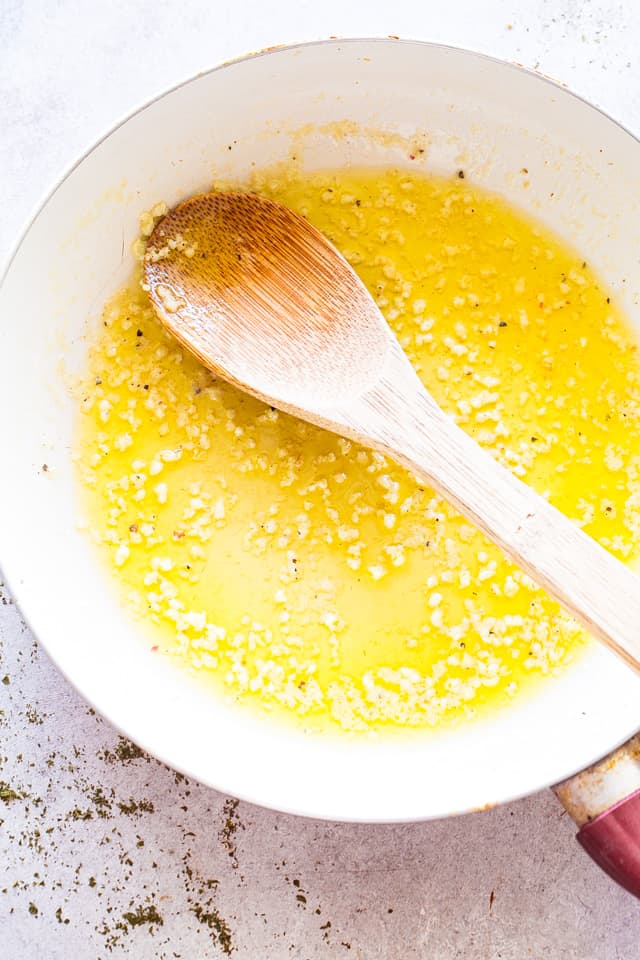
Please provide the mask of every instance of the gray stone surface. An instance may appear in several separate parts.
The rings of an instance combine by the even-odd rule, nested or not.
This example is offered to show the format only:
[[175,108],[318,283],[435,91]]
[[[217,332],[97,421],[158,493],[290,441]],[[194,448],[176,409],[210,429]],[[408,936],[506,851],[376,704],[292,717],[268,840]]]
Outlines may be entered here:
[[[610,883],[578,850],[569,821],[548,792],[497,810],[449,821],[389,826],[347,825],[302,820],[242,804],[187,780],[135,750],[89,708],[53,666],[22,621],[5,588],[0,588],[0,845],[0,943],[6,957],[86,960],[122,956],[141,958],[257,958],[427,960],[539,960],[633,960],[640,956],[640,905]],[[233,3],[127,0],[100,3],[0,0],[0,257],[4,257],[38,197],[81,150],[126,112],[159,90],[226,57],[269,44],[331,34],[420,36],[477,48],[536,67],[563,80],[640,131],[640,81],[637,74],[640,10],[634,2],[463,0],[450,4],[401,1],[344,4],[335,0],[265,3],[237,0]],[[11,468],[7,450],[3,451],[0,469]]]

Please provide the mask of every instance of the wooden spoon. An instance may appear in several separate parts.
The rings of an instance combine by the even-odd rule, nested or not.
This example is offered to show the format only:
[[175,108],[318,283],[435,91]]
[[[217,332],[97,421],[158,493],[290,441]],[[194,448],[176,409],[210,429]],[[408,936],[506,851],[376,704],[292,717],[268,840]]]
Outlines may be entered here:
[[640,671],[640,579],[568,519],[486,453],[446,415],[424,387],[363,283],[325,237],[301,216],[275,202],[251,194],[215,193],[197,196],[179,205],[157,224],[149,241],[144,263],[145,281],[159,317],[172,334],[216,374],[274,406],[389,455],[439,491],[592,633]]

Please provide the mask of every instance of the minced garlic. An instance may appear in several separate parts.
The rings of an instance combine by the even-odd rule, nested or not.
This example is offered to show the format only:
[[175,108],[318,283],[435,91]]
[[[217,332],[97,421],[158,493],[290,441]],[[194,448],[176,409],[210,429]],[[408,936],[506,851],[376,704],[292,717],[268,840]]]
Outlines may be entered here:
[[[387,458],[271,409],[213,377],[164,332],[138,282],[119,293],[106,307],[83,390],[80,468],[94,534],[136,612],[158,632],[154,642],[227,688],[231,695],[311,721],[330,721],[350,730],[434,726],[507,701],[539,677],[560,669],[582,641],[577,627],[555,604],[448,504]],[[305,213],[357,268],[428,387],[448,413],[497,458],[627,562],[640,554],[640,364],[626,323],[585,262],[499,200],[469,186],[468,180],[442,181],[395,171],[341,172],[304,176],[295,171],[271,171],[249,185]],[[167,209],[162,203],[141,220],[144,237]]]

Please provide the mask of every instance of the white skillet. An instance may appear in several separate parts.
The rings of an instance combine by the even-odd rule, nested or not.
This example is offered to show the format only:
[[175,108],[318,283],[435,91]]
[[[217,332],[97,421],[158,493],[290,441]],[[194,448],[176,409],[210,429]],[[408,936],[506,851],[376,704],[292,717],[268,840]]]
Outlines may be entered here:
[[[283,48],[232,62],[189,81],[142,108],[107,135],[69,172],[32,221],[11,260],[0,293],[0,408],[4,411],[0,481],[0,563],[22,611],[54,660],[88,700],[137,743],[188,775],[253,802],[309,816],[370,821],[407,820],[441,816],[496,804],[561,780],[592,763],[630,737],[640,726],[640,680],[611,654],[595,645],[574,667],[490,719],[435,735],[391,740],[355,741],[314,736],[261,721],[211,696],[191,677],[158,659],[127,614],[78,523],[79,503],[71,456],[76,406],[68,385],[79,370],[105,298],[127,278],[133,265],[129,245],[138,232],[138,215],[161,199],[172,205],[190,194],[209,189],[214,176],[242,178],[251,169],[296,155],[309,168],[347,164],[395,164],[449,174],[461,168],[472,182],[496,191],[535,216],[583,251],[640,327],[640,189],[640,144],[633,136],[596,109],[544,78],[476,53],[413,41],[347,40]],[[640,770],[634,761],[624,789],[640,785]]]

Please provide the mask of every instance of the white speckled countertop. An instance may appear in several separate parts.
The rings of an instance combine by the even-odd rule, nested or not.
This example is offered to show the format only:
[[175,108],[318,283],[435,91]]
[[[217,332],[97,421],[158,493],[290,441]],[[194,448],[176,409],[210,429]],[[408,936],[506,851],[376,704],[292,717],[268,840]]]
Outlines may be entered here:
[[[497,810],[449,821],[389,826],[347,825],[307,821],[242,804],[181,777],[127,743],[77,695],[39,647],[0,584],[0,945],[11,960],[101,960],[122,955],[147,960],[236,957],[264,960],[341,958],[357,960],[498,960],[635,960],[640,951],[640,905],[599,873],[574,842],[574,827],[548,792]],[[77,155],[125,113],[162,89],[222,59],[271,44],[336,34],[417,36],[475,48],[537,68],[563,81],[640,132],[640,86],[637,51],[640,40],[640,7],[635,1],[575,0],[462,0],[449,4],[430,0],[287,2],[196,0],[114,0],[89,4],[77,0],[1,0],[0,5],[0,259],[4,259],[35,202]],[[1,468],[11,468],[6,450]]]

